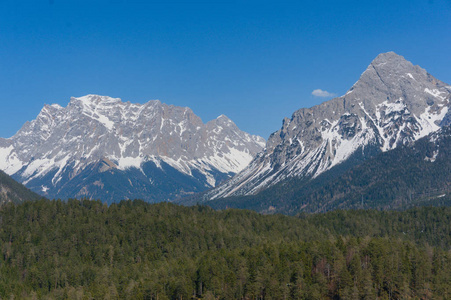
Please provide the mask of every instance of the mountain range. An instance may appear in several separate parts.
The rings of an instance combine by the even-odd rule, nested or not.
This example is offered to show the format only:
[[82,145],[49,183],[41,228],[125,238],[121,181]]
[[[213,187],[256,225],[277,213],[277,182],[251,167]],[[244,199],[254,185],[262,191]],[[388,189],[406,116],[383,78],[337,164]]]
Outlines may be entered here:
[[28,122],[10,139],[0,139],[0,168],[32,190],[46,197],[66,199],[83,197],[101,199],[110,203],[118,200],[139,198],[151,202],[169,200],[185,195],[205,190],[214,186],[243,169],[264,146],[264,139],[241,131],[230,119],[223,115],[205,124],[189,108],[163,104],[158,100],[140,104],[133,104],[117,98],[95,95],[89,95],[79,98],[72,98],[66,108],[56,104],[44,106],[35,120]]
[[310,108],[299,109],[289,118],[284,119],[281,128],[270,136],[266,143],[263,138],[243,132],[229,119],[223,115],[205,124],[188,108],[167,105],[158,101],[136,104],[105,96],[91,95],[71,99],[66,108],[58,105],[46,105],[35,120],[28,122],[10,139],[0,139],[0,168],[35,192],[50,198],[97,198],[109,203],[125,199],[139,198],[149,202],[170,201],[186,204],[204,203],[217,208],[235,207],[252,209],[266,213],[320,212],[338,208],[404,208],[421,199],[431,199],[421,194],[448,191],[450,173],[448,160],[451,118],[450,104],[451,86],[435,78],[426,71],[393,52],[377,55],[346,94]]

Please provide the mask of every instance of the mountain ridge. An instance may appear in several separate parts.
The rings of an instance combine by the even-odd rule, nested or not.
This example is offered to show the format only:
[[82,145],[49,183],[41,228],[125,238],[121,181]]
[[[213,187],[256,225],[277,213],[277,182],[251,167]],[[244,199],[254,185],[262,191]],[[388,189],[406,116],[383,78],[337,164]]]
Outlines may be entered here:
[[336,170],[340,165],[310,180],[294,177],[283,181],[255,195],[239,196],[208,201],[206,204],[216,209],[223,209],[227,207],[251,209],[263,213],[270,213],[297,214],[301,212],[314,213],[320,213],[337,209],[355,209],[402,210],[421,205],[451,205],[451,167],[449,157],[451,150],[451,126],[444,127],[408,145],[403,145],[388,151],[379,153],[373,157],[345,170]]
[[[122,198],[145,197],[154,190],[162,200],[169,200],[179,194],[194,192],[215,186],[219,181],[223,180],[242,169],[263,146],[263,138],[243,132],[230,119],[223,115],[204,124],[201,120],[190,108],[164,104],[158,100],[150,101],[144,104],[135,104],[106,96],[87,95],[79,98],[72,97],[66,108],[57,105],[45,105],[35,120],[25,123],[15,135],[8,139],[0,139],[0,168],[35,191],[50,197],[65,195],[73,197],[101,197],[112,200],[107,191],[101,192],[103,181],[101,174],[113,173],[129,183],[128,192],[114,198],[118,201]],[[175,191],[157,192],[159,188],[151,185],[159,181],[159,185],[166,185],[157,178],[151,178],[148,174],[158,172],[155,168],[165,173],[172,172],[178,179],[173,182]],[[96,170],[96,180],[90,183],[91,187],[87,189],[83,182],[87,176],[94,175],[85,171]],[[74,189],[67,191],[66,184],[75,179],[79,182],[75,185],[69,183]],[[135,193],[135,185],[140,185],[141,192]],[[132,169],[138,170],[143,176],[135,174]],[[189,191],[182,191],[182,182]],[[195,189],[189,190],[188,183],[192,184]],[[159,200],[153,196],[152,201]]]
[[288,178],[301,177],[308,179],[314,178],[349,159],[354,153],[361,152],[362,161],[379,152],[383,152],[409,143],[437,130],[450,119],[451,110],[449,112],[451,86],[435,78],[426,71],[393,52],[381,53],[373,60],[354,85],[344,95],[309,108],[302,108],[294,112],[291,119],[285,118],[280,130],[274,133],[269,137],[264,150],[245,169],[223,184],[206,193],[204,200],[218,199],[233,196],[254,195]]

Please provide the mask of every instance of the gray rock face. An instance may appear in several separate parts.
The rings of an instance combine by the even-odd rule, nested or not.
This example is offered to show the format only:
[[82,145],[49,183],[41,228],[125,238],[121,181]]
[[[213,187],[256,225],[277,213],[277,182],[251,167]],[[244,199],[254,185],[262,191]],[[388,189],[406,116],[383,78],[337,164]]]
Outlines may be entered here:
[[[96,174],[108,172],[120,175],[127,179],[132,169],[144,176],[146,184],[140,188],[152,193],[152,183],[158,182],[159,178],[152,178],[144,171],[143,166],[150,163],[154,168],[174,172],[188,180],[195,179],[200,190],[214,187],[218,181],[227,178],[243,169],[264,146],[264,139],[241,131],[230,119],[223,115],[205,124],[195,115],[191,109],[164,104],[159,101],[150,101],[143,105],[123,102],[119,99],[95,95],[89,95],[79,98],[73,98],[65,109],[57,104],[44,106],[36,119],[26,123],[11,139],[0,139],[0,169],[32,189],[50,197],[58,197],[66,194],[68,186],[72,187],[72,197],[92,197],[87,187],[94,184],[85,180],[89,169]],[[95,193],[96,197],[107,200],[111,200],[102,178],[97,178],[96,188],[102,187],[105,191]],[[192,191],[185,189],[179,193],[159,193],[163,201]],[[131,179],[129,190],[135,189]],[[178,186],[174,186],[174,191],[178,190]],[[131,191],[130,196],[137,195]]]
[[314,177],[346,161],[353,154],[360,150],[364,158],[375,151],[387,151],[400,145],[409,143],[438,130],[441,126],[450,123],[449,113],[451,86],[436,79],[421,68],[412,64],[393,52],[381,54],[371,63],[358,80],[345,95],[310,108],[301,109],[295,112],[290,119],[284,119],[282,128],[269,137],[265,150],[252,161],[249,166],[230,180],[207,194],[206,199],[213,199],[236,195],[252,195],[287,178],[297,176],[309,178]]

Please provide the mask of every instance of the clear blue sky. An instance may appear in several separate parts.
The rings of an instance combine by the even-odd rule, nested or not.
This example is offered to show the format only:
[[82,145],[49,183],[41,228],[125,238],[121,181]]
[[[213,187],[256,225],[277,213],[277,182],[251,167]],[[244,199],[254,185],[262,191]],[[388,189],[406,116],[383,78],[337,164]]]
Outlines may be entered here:
[[206,122],[222,114],[228,115],[242,130],[265,137],[280,128],[283,117],[289,117],[296,109],[313,106],[331,98],[313,96],[312,91],[318,88],[341,96],[354,83],[374,57],[381,52],[394,51],[426,69],[439,79],[451,84],[451,0],[297,1],[178,1],[113,0],[97,1],[31,0],[0,0],[0,137],[10,137],[27,121],[35,118],[44,104],[57,103],[65,107],[71,96],[98,94],[121,98],[125,101],[141,103],[154,99],[170,104],[189,107]]

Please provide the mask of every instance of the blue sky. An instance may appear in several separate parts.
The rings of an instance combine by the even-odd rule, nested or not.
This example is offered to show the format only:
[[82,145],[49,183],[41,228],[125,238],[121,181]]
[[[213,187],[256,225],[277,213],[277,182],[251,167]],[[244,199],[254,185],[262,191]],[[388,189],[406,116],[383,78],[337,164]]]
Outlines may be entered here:
[[296,109],[313,106],[331,98],[311,95],[315,89],[339,95],[344,94],[360,76],[370,62],[381,52],[394,51],[426,69],[440,80],[451,83],[451,0],[343,1],[159,1],[118,0],[92,1],[35,0],[31,1],[11,0],[0,0],[0,137],[10,137],[26,122],[35,118],[44,104],[57,103],[65,107],[71,96],[94,94],[106,95],[137,103],[158,99],[165,103],[189,107],[206,122],[222,114],[228,115],[242,130],[265,137],[280,128],[283,117],[289,117]]

